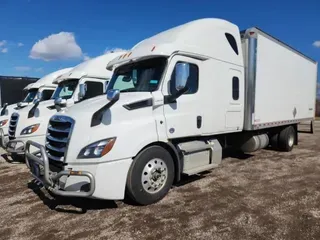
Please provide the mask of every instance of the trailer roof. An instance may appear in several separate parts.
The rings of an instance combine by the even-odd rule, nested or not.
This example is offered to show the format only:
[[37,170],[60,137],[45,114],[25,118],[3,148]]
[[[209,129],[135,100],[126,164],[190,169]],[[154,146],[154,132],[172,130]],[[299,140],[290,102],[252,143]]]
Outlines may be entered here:
[[287,48],[301,56],[315,63],[317,63],[318,62],[308,56],[299,51],[291,46],[275,37],[264,31],[258,27],[252,27],[241,31],[240,32],[242,39],[245,35],[245,34],[251,31],[253,31],[264,36],[265,37],[277,42],[281,45]]

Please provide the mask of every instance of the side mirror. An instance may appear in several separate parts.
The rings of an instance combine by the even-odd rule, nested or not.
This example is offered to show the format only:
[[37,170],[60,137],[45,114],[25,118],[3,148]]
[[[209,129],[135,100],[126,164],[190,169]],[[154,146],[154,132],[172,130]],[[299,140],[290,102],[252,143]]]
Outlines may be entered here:
[[186,86],[189,75],[189,64],[187,63],[177,63],[175,69],[175,81],[176,89],[179,91],[185,88]]
[[108,89],[107,95],[107,99],[111,102],[115,102],[119,100],[120,95],[120,91],[117,89],[110,89],[109,91]]
[[79,86],[79,99],[83,99],[85,97],[87,89],[87,85],[83,83],[82,82]]
[[165,101],[169,103],[171,103],[175,101],[177,99],[183,94],[187,92],[189,89],[187,85],[187,81],[189,76],[189,64],[187,63],[177,63],[175,67],[175,84],[177,92],[174,93],[174,94],[167,96],[166,97]]
[[66,99],[62,99],[60,96],[60,98],[57,98],[54,100],[54,104],[57,105],[65,105],[66,103]]
[[56,98],[54,101],[55,107],[58,112],[60,112],[62,107],[65,107],[67,103],[67,100],[66,99],[62,99],[60,96],[60,98]]

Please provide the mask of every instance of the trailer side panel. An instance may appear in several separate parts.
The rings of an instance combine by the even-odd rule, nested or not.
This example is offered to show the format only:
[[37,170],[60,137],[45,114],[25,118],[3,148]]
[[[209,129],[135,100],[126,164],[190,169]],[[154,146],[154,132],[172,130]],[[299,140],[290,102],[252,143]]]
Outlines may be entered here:
[[313,119],[315,112],[316,84],[317,72],[317,63],[314,62],[297,53],[288,47],[280,44],[269,37],[258,33],[257,35],[256,58],[256,64],[254,98],[254,108],[252,116],[252,128],[257,129],[266,128],[279,125],[283,125],[297,122],[304,120]]

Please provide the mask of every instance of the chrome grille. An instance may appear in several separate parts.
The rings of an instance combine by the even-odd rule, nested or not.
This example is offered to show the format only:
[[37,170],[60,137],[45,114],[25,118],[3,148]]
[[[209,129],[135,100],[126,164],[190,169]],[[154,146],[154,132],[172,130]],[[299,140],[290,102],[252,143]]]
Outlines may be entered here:
[[13,113],[11,116],[9,124],[8,135],[9,135],[9,139],[11,140],[15,139],[16,128],[18,123],[19,115],[18,113]]
[[67,148],[71,134],[74,122],[74,120],[68,117],[64,116],[54,116],[50,119],[46,138],[46,149],[48,156],[50,162],[64,162],[65,160],[65,156],[67,149]]

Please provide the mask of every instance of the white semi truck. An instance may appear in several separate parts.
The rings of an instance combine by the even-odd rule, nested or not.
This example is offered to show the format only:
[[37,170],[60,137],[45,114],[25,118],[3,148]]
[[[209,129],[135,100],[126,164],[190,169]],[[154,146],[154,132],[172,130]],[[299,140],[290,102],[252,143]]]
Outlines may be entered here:
[[25,144],[27,140],[31,140],[41,144],[45,144],[46,134],[49,120],[57,111],[61,112],[65,111],[74,104],[78,104],[80,102],[105,93],[107,84],[112,76],[112,71],[106,70],[106,64],[115,58],[125,53],[122,51],[102,55],[84,62],[71,69],[67,72],[57,77],[54,81],[58,86],[51,99],[43,102],[37,102],[33,105],[27,107],[13,114],[12,114],[10,122],[9,142],[3,146],[8,152],[24,156]]
[[[51,73],[44,76],[38,80],[34,83],[28,84],[23,90],[28,92],[24,100],[16,104],[6,105],[1,109],[0,116],[0,126],[2,135],[5,135],[6,141],[8,141],[7,136],[8,138],[9,121],[12,113],[20,110],[28,106],[33,105],[33,101],[45,101],[50,99],[57,86],[57,85],[53,83],[53,80],[62,74],[67,72],[72,68],[66,68]],[[3,141],[5,139],[2,137]]]
[[[134,49],[109,63],[108,68],[116,67],[112,78],[108,86],[107,96],[101,96],[73,106],[68,112],[55,114],[50,120],[45,146],[29,141],[26,145],[26,159],[34,178],[41,182],[48,190],[57,195],[65,196],[120,200],[128,196],[138,203],[144,205],[151,204],[160,200],[167,194],[173,183],[179,181],[182,174],[192,175],[217,167],[221,162],[223,149],[229,147],[241,149],[245,152],[252,152],[270,145],[281,151],[290,151],[297,142],[297,123],[306,120],[313,120],[315,111],[317,63],[296,50],[257,28],[251,28],[241,32],[233,23],[219,19],[210,18],[193,21],[160,33],[139,43]],[[38,157],[30,151],[30,146],[38,147],[43,157]]]

